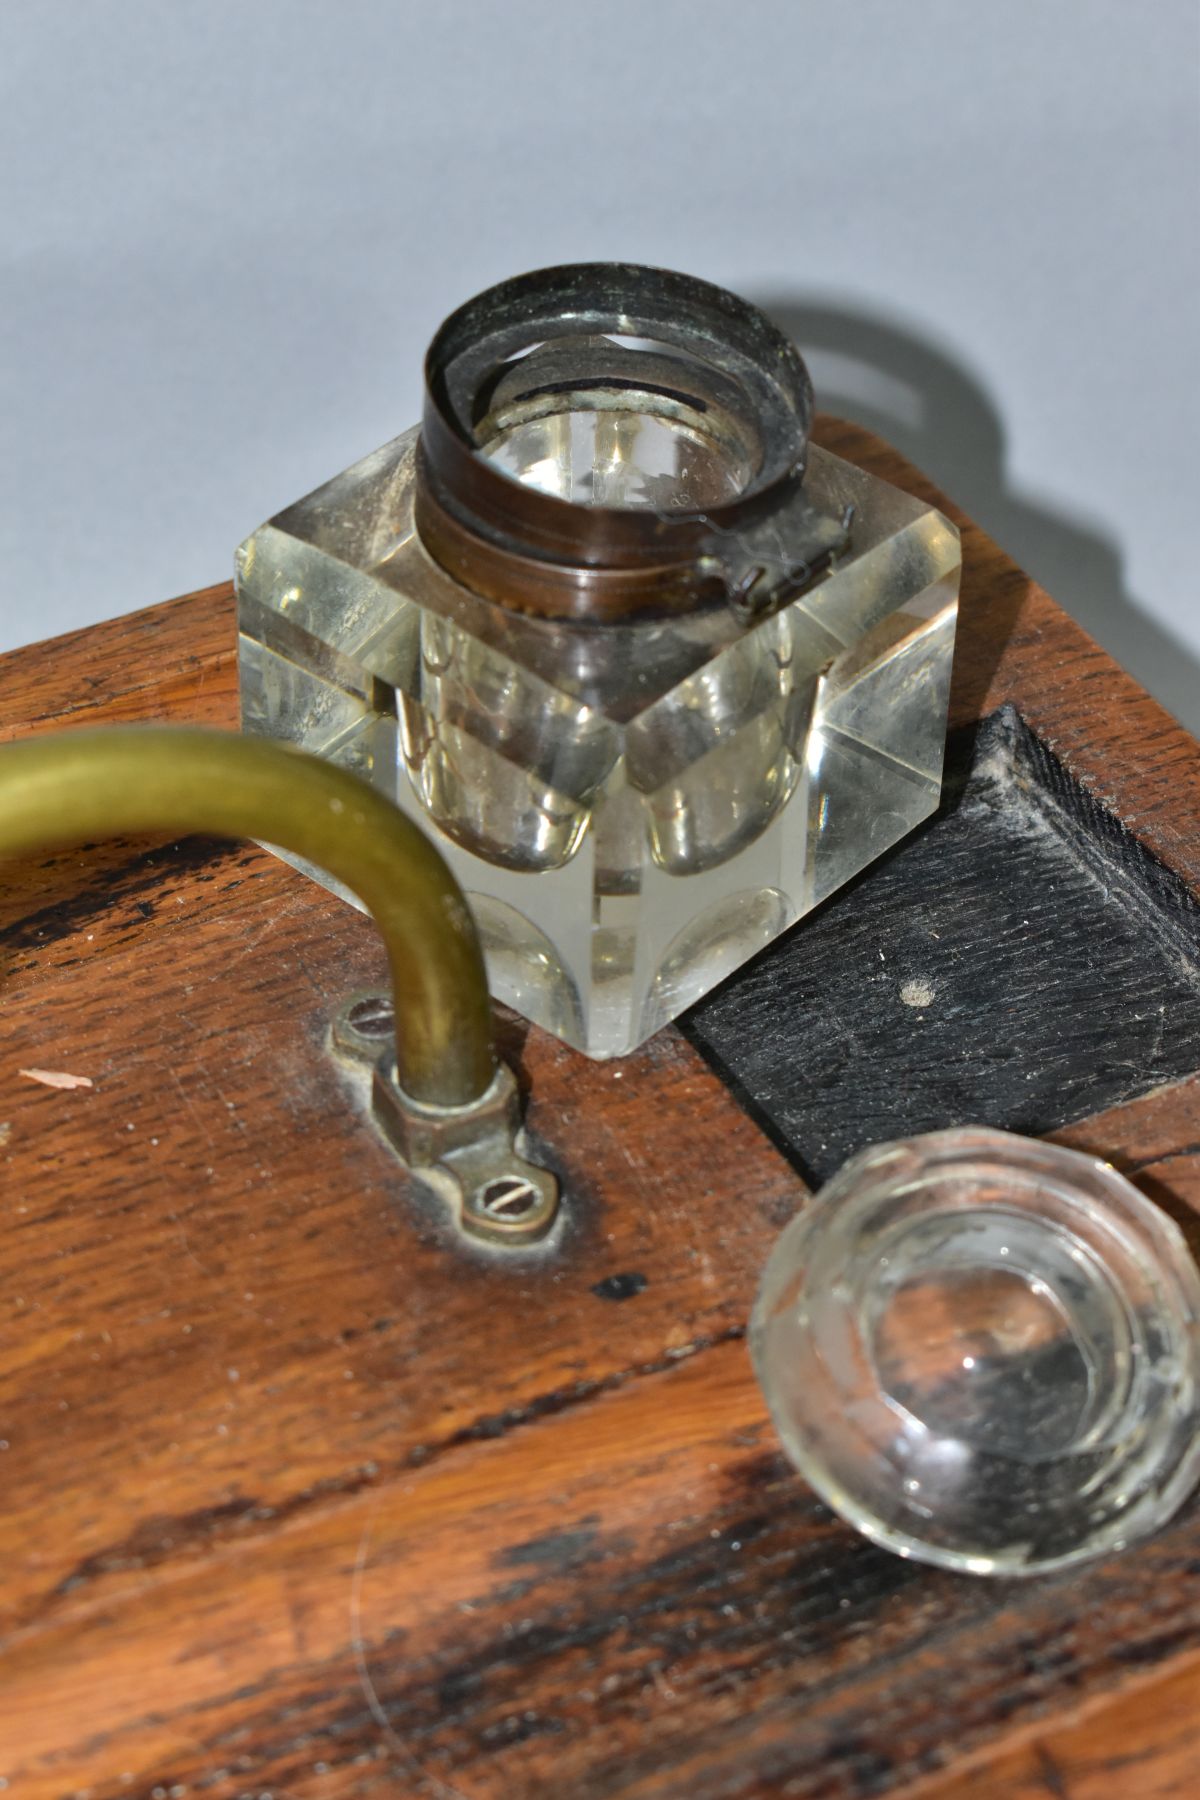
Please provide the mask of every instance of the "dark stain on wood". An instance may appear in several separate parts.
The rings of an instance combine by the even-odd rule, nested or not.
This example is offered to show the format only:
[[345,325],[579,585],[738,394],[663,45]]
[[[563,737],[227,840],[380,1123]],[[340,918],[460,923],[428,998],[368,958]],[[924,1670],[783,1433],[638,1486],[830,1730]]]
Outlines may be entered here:
[[[154,915],[154,895],[164,882],[177,883],[183,876],[214,878],[205,866],[214,861],[235,863],[245,856],[244,847],[217,840],[195,837],[170,845],[158,844],[106,868],[103,863],[114,854],[111,846],[105,846],[105,855],[93,859],[93,870],[81,885],[73,882],[82,861],[82,852],[39,864],[40,879],[30,885],[30,896],[39,902],[34,909],[0,924],[0,949],[11,951],[32,948],[42,949],[123,908],[137,912],[144,919]],[[67,893],[59,891],[70,883]]]
[[641,1272],[631,1271],[616,1274],[606,1277],[592,1286],[591,1292],[600,1298],[620,1302],[634,1297],[645,1289],[647,1282],[646,1276]]
[[506,1546],[499,1560],[502,1566],[517,1567],[528,1565],[545,1566],[561,1569],[584,1560],[592,1554],[596,1546],[598,1518],[590,1518],[571,1531],[546,1533],[517,1544]]

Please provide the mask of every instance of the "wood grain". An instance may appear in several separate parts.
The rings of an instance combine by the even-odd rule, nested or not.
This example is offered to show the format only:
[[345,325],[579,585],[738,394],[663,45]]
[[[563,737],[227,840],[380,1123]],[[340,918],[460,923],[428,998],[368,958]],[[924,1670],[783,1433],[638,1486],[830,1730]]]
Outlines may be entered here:
[[[495,1796],[871,1796],[1186,1794],[1200,1789],[1200,1747],[1186,1717],[1200,1664],[1200,1506],[1136,1551],[1068,1577],[1026,1584],[986,1584],[916,1567],[867,1547],[816,1502],[779,1455],[740,1339],[758,1273],[774,1233],[805,1197],[803,1182],[681,1036],[670,1030],[620,1065],[592,1065],[512,1019],[501,1026],[530,1095],[529,1124],[564,1173],[572,1221],[560,1251],[513,1265],[461,1250],[374,1136],[356,1079],[328,1053],[327,1022],[342,994],[383,974],[370,924],[257,848],[194,841],[106,846],[0,871],[0,948],[6,1027],[0,1070],[0,1456],[5,1504],[0,1522],[0,1779],[24,1796]],[[1086,786],[1198,892],[1198,749],[970,525],[955,705],[960,721],[1010,700]],[[235,690],[231,596],[222,588],[0,661],[0,720],[7,735],[108,718],[234,718]],[[1200,1213],[1200,1082],[1188,1079],[1077,1123],[1058,1135],[1116,1159],[1195,1231]],[[923,479],[865,434],[825,422],[822,441],[917,491]],[[54,1092],[19,1077],[32,1064],[90,1075],[92,1091]]]
[[35,644],[0,656],[0,741],[73,725],[173,719],[220,725],[237,723],[236,623],[232,585],[226,581],[178,601],[168,602],[60,637],[51,644]]
[[1067,1724],[1036,1735],[980,1767],[957,1770],[920,1788],[920,1800],[1108,1800],[1116,1794],[1136,1795],[1136,1800],[1191,1800],[1197,1789],[1196,1771],[1200,1764],[1200,1659],[1190,1659],[1161,1680],[1138,1686],[1101,1709],[1084,1708]]

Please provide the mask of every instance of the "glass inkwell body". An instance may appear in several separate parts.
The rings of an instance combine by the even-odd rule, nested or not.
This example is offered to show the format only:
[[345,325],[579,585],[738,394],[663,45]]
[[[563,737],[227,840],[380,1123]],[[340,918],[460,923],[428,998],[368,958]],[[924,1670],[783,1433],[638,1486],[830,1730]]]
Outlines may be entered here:
[[237,564],[243,728],[289,739],[369,778],[434,835],[467,894],[483,935],[492,994],[591,1057],[621,1056],[669,1021],[925,818],[938,803],[960,565],[958,533],[939,512],[808,443],[812,390],[800,355],[753,306],[686,275],[601,263],[522,275],[470,301],[443,324],[427,354],[424,422],[280,514],[242,545]]

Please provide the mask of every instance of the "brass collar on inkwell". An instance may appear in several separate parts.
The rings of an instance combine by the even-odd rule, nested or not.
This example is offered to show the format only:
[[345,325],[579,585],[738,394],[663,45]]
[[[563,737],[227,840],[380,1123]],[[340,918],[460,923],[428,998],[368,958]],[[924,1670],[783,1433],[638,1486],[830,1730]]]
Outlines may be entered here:
[[416,528],[428,552],[456,580],[503,607],[547,618],[603,623],[727,603],[742,617],[757,617],[790,601],[822,571],[846,541],[848,518],[833,519],[810,506],[802,489],[812,412],[812,387],[801,355],[756,307],[715,286],[688,276],[639,265],[575,264],[522,275],[473,298],[445,320],[429,348],[415,503]]

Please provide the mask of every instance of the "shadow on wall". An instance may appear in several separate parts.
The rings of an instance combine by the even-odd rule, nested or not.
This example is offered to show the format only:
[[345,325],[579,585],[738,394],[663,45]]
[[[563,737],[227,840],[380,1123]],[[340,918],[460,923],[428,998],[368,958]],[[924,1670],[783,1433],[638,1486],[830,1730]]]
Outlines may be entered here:
[[1007,474],[1005,429],[994,402],[972,374],[931,343],[882,318],[833,303],[794,301],[768,295],[756,301],[801,348],[812,371],[819,409],[857,421],[881,435],[933,478],[1189,729],[1200,736],[1200,659],[1136,604],[1125,588],[1120,551],[1113,541],[1013,490]]

